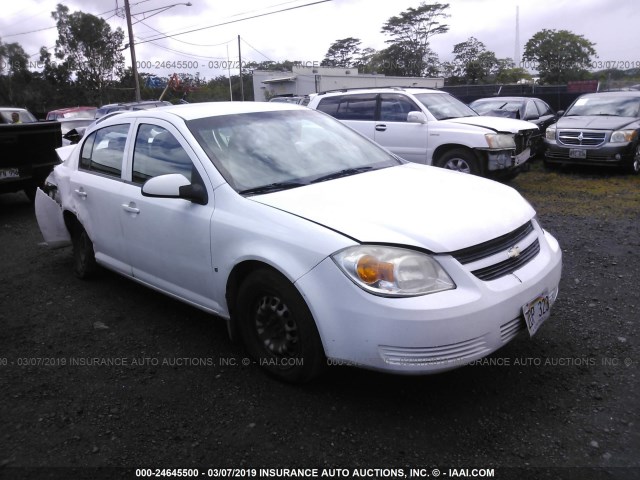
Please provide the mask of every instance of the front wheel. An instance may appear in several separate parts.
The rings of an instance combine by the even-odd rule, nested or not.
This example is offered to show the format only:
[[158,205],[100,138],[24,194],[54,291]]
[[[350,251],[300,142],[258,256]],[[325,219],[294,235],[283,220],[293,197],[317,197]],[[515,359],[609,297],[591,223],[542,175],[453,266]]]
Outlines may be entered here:
[[311,380],[319,374],[325,364],[325,355],[314,320],[304,300],[293,284],[277,272],[269,269],[259,269],[248,275],[239,288],[236,308],[239,331],[248,352],[267,372],[281,380],[292,383],[299,383]]
[[640,145],[639,143],[636,147],[634,156],[632,162],[629,167],[629,172],[637,175],[640,174]]
[[74,265],[74,272],[77,277],[81,279],[87,279],[92,277],[95,273],[97,269],[94,253],[93,244],[84,228],[78,223],[77,223],[73,229],[72,238]]
[[436,166],[443,168],[465,173],[477,175],[481,175],[481,169],[478,158],[471,152],[463,149],[453,149],[446,152],[439,157],[435,163]]

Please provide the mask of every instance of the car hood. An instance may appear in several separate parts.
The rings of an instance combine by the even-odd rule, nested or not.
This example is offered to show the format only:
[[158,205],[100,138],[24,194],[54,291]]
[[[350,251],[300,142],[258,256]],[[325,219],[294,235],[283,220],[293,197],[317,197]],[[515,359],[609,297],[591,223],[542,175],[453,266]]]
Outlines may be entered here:
[[471,116],[445,120],[443,122],[471,125],[487,129],[496,132],[507,132],[516,133],[522,130],[533,129],[537,130],[538,128],[535,124],[526,121],[513,119],[490,116]]
[[564,116],[559,119],[556,124],[558,129],[571,129],[584,128],[604,130],[614,130],[622,128],[631,123],[638,122],[638,119],[631,117],[605,116]]
[[362,243],[383,243],[414,246],[438,253],[454,251],[493,239],[520,227],[535,215],[533,208],[513,189],[497,182],[470,175],[417,164],[406,164],[401,166],[388,168],[273,193],[249,197],[253,200],[304,218],[346,235]]

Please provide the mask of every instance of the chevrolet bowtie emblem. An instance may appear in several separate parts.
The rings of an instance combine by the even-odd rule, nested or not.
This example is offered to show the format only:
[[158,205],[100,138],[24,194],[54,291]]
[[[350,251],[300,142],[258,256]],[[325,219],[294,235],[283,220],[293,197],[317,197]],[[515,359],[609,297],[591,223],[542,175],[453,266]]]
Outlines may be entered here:
[[519,246],[515,245],[517,246],[515,246],[508,250],[507,254],[510,259],[514,259],[519,257],[521,253]]

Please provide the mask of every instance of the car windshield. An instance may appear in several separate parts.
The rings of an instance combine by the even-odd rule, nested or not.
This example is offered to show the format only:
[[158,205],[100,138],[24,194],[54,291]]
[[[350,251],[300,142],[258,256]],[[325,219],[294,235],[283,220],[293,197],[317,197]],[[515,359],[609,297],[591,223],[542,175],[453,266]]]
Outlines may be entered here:
[[30,123],[37,122],[37,119],[29,112],[25,110],[18,110],[16,111],[6,111],[0,112],[0,123],[8,123],[6,124],[16,123],[12,115],[12,114],[17,113],[19,118],[18,123]]
[[455,118],[474,116],[479,116],[476,112],[469,107],[452,96],[447,94],[437,93],[420,93],[415,95],[415,96],[429,111],[437,120],[443,120]]
[[636,96],[592,96],[590,97],[584,97],[577,99],[571,107],[567,111],[564,116],[609,116],[632,117],[640,117],[640,97]]
[[469,106],[479,114],[485,114],[492,111],[499,110],[507,111],[512,112],[518,112],[521,106],[521,102],[517,101],[494,100],[490,101],[485,101],[474,103]]
[[332,118],[313,111],[289,111],[261,112],[209,117],[188,121],[187,126],[211,160],[232,187],[240,193],[247,195],[270,192],[397,165],[403,162]]

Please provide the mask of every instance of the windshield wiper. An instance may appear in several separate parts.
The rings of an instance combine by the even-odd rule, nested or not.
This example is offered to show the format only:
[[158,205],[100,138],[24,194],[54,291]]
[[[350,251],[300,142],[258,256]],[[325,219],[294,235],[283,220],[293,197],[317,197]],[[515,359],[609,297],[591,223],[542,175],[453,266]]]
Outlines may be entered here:
[[350,168],[345,169],[335,172],[321,176],[311,181],[310,183],[317,183],[330,180],[339,178],[353,175],[374,169],[372,166],[362,166],[364,167]]
[[268,193],[285,190],[302,186],[307,185],[304,183],[293,181],[286,181],[284,182],[277,182],[257,187],[255,187],[239,191],[239,194],[244,195],[252,195],[259,194]]

